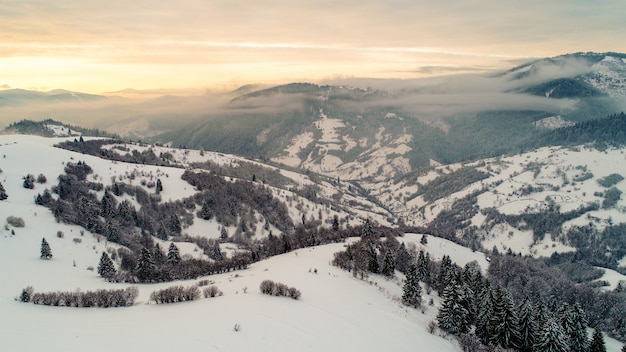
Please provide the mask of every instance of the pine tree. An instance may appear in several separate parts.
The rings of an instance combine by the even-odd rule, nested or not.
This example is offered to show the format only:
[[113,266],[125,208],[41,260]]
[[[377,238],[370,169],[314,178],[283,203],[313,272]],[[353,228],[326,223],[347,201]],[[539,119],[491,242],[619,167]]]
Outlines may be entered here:
[[140,257],[137,263],[136,275],[139,280],[143,282],[150,282],[154,278],[155,272],[155,265],[151,254],[149,250],[144,247],[141,251]]
[[569,351],[569,346],[567,342],[567,338],[561,326],[554,318],[550,317],[546,321],[541,331],[536,345],[535,350],[545,352],[565,352]]
[[478,304],[478,312],[475,325],[475,334],[483,344],[488,345],[491,339],[494,329],[492,324],[493,320],[493,307],[495,299],[489,283],[487,283],[480,294],[480,300]]
[[176,235],[180,234],[182,230],[182,227],[179,219],[177,215],[175,214],[170,215],[169,228],[170,232]]
[[24,177],[23,187],[29,189],[33,189],[34,187],[34,183],[35,179],[33,175],[29,174],[26,174],[28,175]]
[[51,252],[51,249],[48,243],[45,238],[42,238],[40,254],[40,259],[44,259],[48,260],[52,258],[53,256]]
[[153,253],[153,257],[155,264],[156,265],[160,265],[165,263],[165,256],[158,242],[154,246]]
[[156,189],[155,187],[156,194],[160,194],[163,190],[163,188],[162,183],[160,179],[157,179],[156,184]]
[[103,277],[105,278],[109,278],[115,274],[116,270],[113,262],[110,258],[106,252],[103,252],[97,269],[97,273]]
[[512,298],[510,294],[507,290],[498,287],[496,290],[493,320],[494,334],[492,340],[495,344],[503,347],[504,348],[517,348],[521,345],[520,330],[518,319],[516,315]]
[[606,352],[606,348],[604,340],[602,333],[597,327],[594,331],[591,341],[589,345],[589,352]]
[[518,309],[518,314],[520,337],[520,343],[519,350],[522,352],[532,352],[535,344],[537,340],[538,328],[537,322],[533,313],[533,306],[527,296]]
[[339,231],[340,227],[340,226],[337,214],[336,216],[335,214],[333,217],[332,228],[334,232]]
[[443,290],[443,302],[437,316],[438,324],[441,329],[457,336],[468,332],[470,327],[469,317],[469,313],[465,307],[460,303],[464,301],[465,292],[459,282],[453,281]]
[[395,257],[396,269],[404,273],[408,270],[408,268],[412,261],[412,258],[405,246],[402,242],[395,254]]
[[421,295],[422,291],[417,274],[417,270],[415,265],[411,264],[407,270],[406,274],[406,278],[405,282],[403,286],[403,291],[402,300],[405,305],[412,306],[416,308],[421,305]]
[[427,277],[426,273],[427,271],[428,264],[425,257],[423,249],[422,251],[421,249],[418,255],[416,271],[417,269],[417,275],[420,280],[426,281]]
[[385,253],[384,259],[383,263],[382,274],[388,277],[393,277],[395,274],[395,269],[396,265],[395,260],[393,253],[391,249],[387,249]]
[[180,264],[181,260],[178,247],[173,243],[171,243],[168,250],[167,259],[167,263],[173,265]]
[[5,200],[9,197],[8,196],[4,187],[1,182],[0,184],[0,200]]
[[210,220],[212,216],[211,206],[210,206],[207,201],[203,202],[202,207],[198,214],[199,217],[205,220]]
[[219,261],[224,259],[223,255],[220,248],[219,243],[216,241],[215,240],[213,247],[212,253],[210,257],[215,260],[217,260]]
[[107,219],[113,217],[115,214],[117,206],[117,202],[114,196],[109,193],[106,189],[105,192],[102,198],[100,207],[101,209],[101,216],[102,216]]
[[380,268],[378,262],[378,257],[376,249],[373,243],[369,242],[371,243],[366,244],[367,249],[368,265],[368,271],[374,273],[379,273]]
[[371,223],[369,219],[367,219],[362,229],[361,238],[365,240],[374,240],[375,234],[372,227]]
[[448,255],[444,255],[440,263],[439,270],[435,285],[440,296],[443,290],[448,286],[451,277],[453,266],[451,259]]
[[572,326],[569,333],[570,341],[570,345],[571,351],[576,352],[583,352],[587,351],[588,346],[587,331],[587,321],[584,313],[580,305],[577,302],[574,306],[570,307],[569,313],[571,316]]

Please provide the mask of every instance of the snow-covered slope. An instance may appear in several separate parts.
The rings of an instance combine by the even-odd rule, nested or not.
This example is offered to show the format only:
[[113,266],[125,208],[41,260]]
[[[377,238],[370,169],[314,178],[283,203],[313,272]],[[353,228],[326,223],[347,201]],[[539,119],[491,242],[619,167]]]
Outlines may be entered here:
[[[427,332],[427,325],[436,316],[436,307],[425,307],[424,312],[405,307],[400,303],[401,281],[372,276],[368,281],[358,280],[349,273],[329,265],[334,253],[344,249],[343,243],[303,249],[253,264],[247,269],[183,282],[138,285],[139,297],[136,305],[128,308],[84,308],[52,307],[21,303],[15,300],[24,287],[33,286],[36,292],[86,290],[126,287],[130,285],[108,283],[101,279],[94,270],[103,251],[116,246],[76,226],[56,222],[48,210],[34,204],[34,195],[50,185],[63,170],[63,162],[82,160],[91,165],[98,180],[109,180],[137,167],[139,172],[170,175],[163,178],[165,199],[182,197],[193,192],[179,177],[184,170],[133,165],[108,161],[55,148],[49,146],[60,140],[28,136],[0,136],[0,168],[4,171],[0,175],[9,198],[0,203],[0,220],[13,216],[24,219],[25,227],[6,226],[0,230],[0,280],[0,348],[4,351],[27,351],[31,350],[68,351],[150,350],[197,349],[217,351],[362,350],[412,351],[418,346],[437,351],[458,351],[457,343]],[[150,292],[169,286],[197,284],[202,279],[209,279],[225,294],[220,297],[170,305],[148,304]],[[299,300],[261,295],[259,289],[260,282],[268,279],[298,288],[303,294]],[[433,239],[427,246],[433,246],[434,258],[446,251],[464,253],[466,249],[447,241]],[[48,180],[46,184],[36,184],[33,191],[22,186],[22,176],[28,173],[45,175]],[[39,250],[42,236],[48,240],[54,256],[52,260],[39,260]],[[475,253],[458,259],[485,261],[481,253]],[[407,235],[406,241],[418,242],[418,237]],[[234,330],[235,324],[240,326],[239,332]]]
[[[13,216],[24,219],[25,227],[4,226],[0,231],[0,295],[0,350],[21,351],[45,349],[51,351],[109,351],[113,349],[168,351],[174,349],[200,349],[214,351],[289,351],[294,350],[321,351],[335,350],[360,351],[381,350],[412,351],[418,348],[431,351],[460,351],[458,344],[450,338],[428,333],[428,324],[434,321],[440,301],[436,294],[424,297],[424,303],[432,298],[434,306],[424,305],[423,311],[405,307],[400,303],[402,275],[392,280],[373,275],[366,280],[359,280],[348,273],[330,265],[334,253],[344,249],[345,244],[339,243],[302,249],[252,264],[248,269],[179,282],[137,285],[140,294],[135,305],[127,308],[83,308],[53,307],[22,303],[15,300],[24,287],[33,286],[36,292],[87,290],[122,288],[130,285],[107,283],[94,270],[102,253],[118,246],[75,226],[56,222],[48,210],[33,203],[35,195],[53,184],[67,162],[85,161],[95,170],[92,179],[105,182],[115,177],[140,185],[140,177],[132,181],[129,174],[158,177],[162,178],[164,199],[179,199],[195,192],[179,175],[185,170],[114,162],[50,147],[64,139],[6,135],[0,137],[0,178],[10,198],[0,202],[0,220]],[[428,251],[435,260],[447,253],[459,266],[475,260],[485,271],[488,265],[485,255],[440,238],[429,236],[427,245],[420,244],[421,234],[407,234],[398,239],[411,247]],[[149,304],[149,297],[152,291],[175,285],[191,286],[207,279],[222,291],[224,296],[168,305]],[[546,150],[481,166],[506,181],[524,174],[515,171],[525,159],[554,157],[563,159],[573,151]],[[266,278],[301,290],[303,296],[298,300],[259,294],[259,284]],[[36,183],[33,191],[22,186],[22,177],[28,174],[47,176],[47,183]],[[54,258],[48,261],[38,259],[42,236],[49,242]],[[198,256],[202,254],[191,244],[178,243],[183,253]],[[608,338],[608,351],[618,351],[622,345]],[[598,178],[611,171],[589,166]],[[200,232],[218,231],[211,224],[193,230]],[[606,158],[614,158],[620,155],[608,150]],[[422,181],[436,177],[437,173],[426,175]],[[594,160],[601,164],[605,161],[597,156]],[[187,158],[200,152],[189,151]],[[550,175],[547,169],[541,172]]]

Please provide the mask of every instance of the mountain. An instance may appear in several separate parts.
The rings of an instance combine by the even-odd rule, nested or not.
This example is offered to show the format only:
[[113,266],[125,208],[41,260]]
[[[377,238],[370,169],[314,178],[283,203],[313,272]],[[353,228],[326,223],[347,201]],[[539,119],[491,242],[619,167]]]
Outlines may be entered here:
[[579,53],[534,61],[497,74],[454,76],[432,80],[403,82],[394,88],[379,89],[305,83],[295,83],[243,93],[213,113],[206,111],[203,117],[154,137],[152,141],[250,156],[349,180],[389,179],[439,163],[445,164],[496,156],[525,150],[541,130],[537,126],[545,119],[561,120],[568,123],[592,120],[623,111],[626,104],[626,66],[624,54]]
[[45,92],[35,91],[20,89],[10,89],[8,90],[0,90],[0,106],[16,106],[35,103],[49,103],[72,102],[88,102],[101,101],[107,98],[103,96],[58,89]]

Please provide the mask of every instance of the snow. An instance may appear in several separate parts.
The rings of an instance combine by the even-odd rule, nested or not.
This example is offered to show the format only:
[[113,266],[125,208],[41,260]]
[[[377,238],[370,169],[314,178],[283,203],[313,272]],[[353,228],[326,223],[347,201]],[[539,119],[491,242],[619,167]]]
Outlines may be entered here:
[[[1,178],[10,198],[0,203],[0,220],[12,215],[25,219],[25,228],[0,228],[0,264],[5,270],[0,271],[0,343],[2,350],[13,351],[38,350],[65,351],[153,350],[158,351],[184,348],[210,350],[226,350],[285,351],[295,349],[313,351],[344,350],[379,350],[412,351],[417,344],[436,351],[459,351],[457,342],[427,333],[427,326],[437,313],[435,307],[426,307],[423,312],[405,307],[399,301],[400,281],[373,276],[367,281],[356,279],[351,274],[329,265],[334,253],[344,249],[344,244],[340,243],[300,250],[253,264],[249,269],[206,277],[224,292],[222,297],[169,305],[148,304],[150,292],[174,285],[190,286],[198,280],[179,282],[137,285],[139,292],[137,303],[133,307],[104,309],[90,308],[48,307],[14,301],[24,287],[33,286],[36,292],[87,290],[128,287],[128,284],[114,284],[103,281],[94,270],[103,251],[111,251],[117,246],[76,226],[58,223],[47,209],[34,205],[34,195],[51,185],[68,161],[84,160],[104,182],[132,170],[156,174],[156,168],[109,161],[50,147],[61,140],[27,136],[0,136],[0,152],[5,156],[0,159]],[[160,168],[168,177],[164,177],[164,198],[178,199],[193,191],[180,179],[181,169]],[[300,300],[260,295],[258,288],[260,281],[270,279],[299,289],[303,293]],[[34,190],[22,188],[21,177],[27,173],[44,173],[48,178],[48,184],[36,184]],[[41,237],[46,237],[54,257],[48,261],[38,259]],[[176,243],[182,255],[201,256],[194,244]],[[214,223],[206,222],[186,231],[198,232],[216,230]],[[161,247],[166,251],[170,242],[161,241]],[[232,328],[238,323],[242,328],[237,332]],[[63,238],[55,236],[58,230],[64,233]]]
[[[344,249],[345,244],[339,243],[299,250],[256,263],[244,270],[179,282],[137,285],[139,292],[137,303],[133,307],[104,309],[37,306],[14,301],[24,287],[33,286],[36,292],[122,288],[130,285],[106,283],[94,272],[103,251],[111,251],[119,246],[76,226],[56,222],[48,209],[34,205],[34,195],[53,185],[67,162],[84,161],[94,169],[95,179],[107,185],[113,176],[130,183],[129,174],[141,175],[131,182],[139,186],[141,177],[160,177],[163,183],[163,199],[181,199],[194,193],[193,188],[180,179],[183,169],[146,166],[108,161],[51,147],[66,138],[2,135],[0,139],[0,178],[10,198],[0,202],[0,221],[12,215],[24,218],[24,228],[0,227],[0,282],[0,349],[10,351],[45,349],[51,351],[170,350],[184,348],[217,351],[279,351],[378,350],[411,351],[417,346],[431,351],[460,351],[458,344],[451,339],[427,333],[427,325],[435,319],[439,297],[424,295],[425,302],[432,298],[435,307],[425,306],[422,311],[405,307],[400,303],[402,274],[391,280],[375,275],[363,280],[330,265],[334,253]],[[576,153],[554,149],[510,158],[499,163],[503,171],[497,176],[507,180],[522,161],[555,156],[572,163],[564,156],[575,153],[575,165],[586,163],[594,174],[594,179],[579,184],[589,193],[598,188],[594,180],[616,171],[605,162],[624,157],[618,150],[611,150],[604,154],[583,151]],[[424,249],[436,260],[446,255],[461,266],[476,260],[484,272],[489,265],[485,255],[437,237],[428,236],[426,245],[420,244],[421,234],[406,234],[398,239],[417,250]],[[149,296],[152,291],[175,285],[190,286],[202,279],[207,279],[225,293],[221,297],[168,305],[149,304]],[[340,213],[283,190],[274,194],[284,200],[290,196],[292,217],[300,217],[302,208],[315,217],[320,209],[327,219]],[[284,283],[303,292],[300,300],[260,295],[258,286],[265,279]],[[487,241],[520,251],[531,250],[527,241],[531,234],[504,227],[502,233],[514,232],[507,240],[497,234]],[[219,237],[219,224],[194,218],[194,225],[184,230],[190,236]],[[197,151],[176,151],[176,161],[184,157],[188,161],[209,158],[223,162],[235,162],[236,157],[207,152],[203,158]],[[549,255],[553,250],[565,251],[569,249],[551,241],[547,239],[533,246],[536,255]],[[22,188],[22,178],[28,173],[46,175],[47,184],[35,184],[35,190]],[[177,242],[181,255],[205,257],[195,244]],[[49,242],[54,258],[48,261],[38,259],[42,236]],[[624,216],[620,210],[601,211],[595,216],[619,219]],[[302,185],[310,181],[305,176],[281,170]],[[604,278],[614,284],[624,276],[608,270]],[[235,244],[222,244],[221,249],[229,255],[238,250]],[[607,338],[609,351],[618,351],[622,344]],[[522,184],[529,181],[532,175],[521,173],[513,178]],[[404,192],[406,188],[389,184],[389,191]],[[166,252],[170,242],[155,239]],[[356,215],[367,216],[372,214],[355,210]],[[358,223],[358,219],[350,216],[352,225]],[[502,196],[491,194],[491,202]],[[240,324],[240,331],[234,331],[235,324]],[[65,235],[61,238],[56,236],[59,230]],[[553,173],[545,170],[544,178]],[[359,201],[346,195],[346,200]]]
[[605,268],[599,267],[597,268],[604,270],[604,274],[598,281],[605,281],[609,283],[609,286],[602,287],[605,290],[614,290],[620,282],[624,285],[626,285],[626,275],[621,274],[617,271]]
[[533,123],[536,127],[544,129],[550,129],[550,130],[574,125],[574,123],[569,121],[564,120],[561,116],[551,116],[553,117],[548,117],[537,121]]

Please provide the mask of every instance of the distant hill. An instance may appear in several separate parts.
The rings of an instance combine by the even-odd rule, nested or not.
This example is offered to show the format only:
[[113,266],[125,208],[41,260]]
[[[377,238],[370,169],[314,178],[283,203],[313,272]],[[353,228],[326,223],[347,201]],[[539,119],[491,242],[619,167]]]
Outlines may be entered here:
[[0,106],[16,106],[31,103],[47,103],[70,102],[85,102],[102,101],[107,98],[103,96],[70,91],[59,89],[46,92],[35,91],[20,89],[10,89],[8,90],[0,90]]

